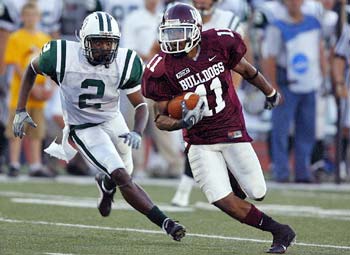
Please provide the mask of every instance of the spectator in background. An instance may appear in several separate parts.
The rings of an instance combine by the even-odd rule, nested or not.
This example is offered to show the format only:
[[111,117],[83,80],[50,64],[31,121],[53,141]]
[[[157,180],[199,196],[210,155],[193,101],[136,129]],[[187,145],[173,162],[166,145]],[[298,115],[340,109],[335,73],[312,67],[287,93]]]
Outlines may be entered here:
[[320,64],[324,62],[324,54],[320,22],[312,16],[302,14],[301,8],[303,0],[283,0],[288,14],[284,17],[278,18],[268,27],[263,47],[263,55],[266,59],[264,68],[266,75],[272,83],[274,87],[280,91],[284,99],[284,103],[279,107],[273,110],[272,115],[271,146],[272,153],[273,173],[274,180],[278,182],[288,182],[290,173],[289,169],[288,150],[288,135],[293,123],[295,130],[295,141],[294,145],[295,151],[295,182],[309,183],[312,182],[310,170],[311,153],[315,142],[315,135],[316,93],[323,81],[324,71]]
[[[4,59],[6,44],[9,36],[11,32],[17,29],[17,21],[18,19],[16,15],[16,10],[15,6],[16,2],[8,0],[2,0],[0,3],[0,10],[2,10],[0,17],[0,80],[0,172],[3,172],[5,167],[7,144],[8,143],[7,139],[5,135],[5,129],[7,121],[8,115],[8,105],[7,101],[8,97],[8,82],[10,69],[7,74],[6,71]],[[15,16],[17,19],[14,19]]]
[[[144,0],[88,0],[85,2],[88,13],[89,12],[100,11],[104,11],[110,14],[116,19],[119,24],[121,28],[125,26],[123,25],[125,18],[131,13],[136,10],[144,7]],[[122,28],[121,31],[123,31]]]
[[[171,133],[159,130],[155,125],[153,120],[155,119],[152,100],[147,100],[150,114],[146,132],[147,136],[151,139],[151,143],[156,148],[148,154],[147,145],[147,141],[143,140],[143,149],[138,153],[134,153],[135,175],[141,177],[145,175],[144,168],[147,168],[147,174],[158,177],[178,177],[182,171],[183,161],[183,156],[181,152],[181,145],[177,142],[181,136],[180,132],[175,133]],[[157,10],[160,0],[144,0],[144,8],[139,8],[126,17],[124,21],[124,25],[122,41],[121,45],[127,45],[138,53],[146,64],[154,54],[154,44],[158,44],[157,36],[158,26],[160,22],[160,14]],[[124,107],[123,113],[127,121],[129,126],[132,125],[132,107]],[[150,160],[147,163],[148,155]]]
[[[19,175],[20,163],[21,141],[13,136],[12,127],[11,123],[15,115],[20,86],[20,82],[24,72],[25,68],[28,64],[31,58],[39,53],[42,46],[51,39],[48,34],[38,31],[36,27],[40,20],[40,13],[37,5],[33,3],[27,3],[22,6],[21,17],[23,24],[23,28],[10,35],[5,52],[5,64],[8,66],[13,66],[14,72],[10,87],[9,115],[8,122],[6,129],[6,135],[9,140],[9,151],[10,158],[8,175],[13,177]],[[47,81],[44,77],[38,77],[35,82],[35,86],[31,93],[27,108],[33,117],[34,121],[41,124],[37,129],[27,129],[27,141],[30,147],[30,151],[26,151],[26,158],[29,165],[29,176],[50,177],[54,176],[50,171],[43,166],[41,161],[42,155],[42,142],[45,135],[45,122],[43,110],[45,103],[51,96],[52,92],[45,85]]]
[[332,63],[333,53],[336,41],[336,27],[338,20],[338,14],[332,10],[336,0],[320,0],[324,8],[321,16],[319,18],[322,28],[322,32],[325,48],[325,56],[323,65],[325,68],[325,75],[322,83],[316,94],[316,142],[313,149],[311,160],[311,171],[316,182],[321,182],[322,180],[321,175],[326,171],[326,145],[324,140],[326,135],[326,130],[329,125],[328,121],[329,117],[327,109],[331,107],[329,99],[332,93],[330,78],[330,63]]
[[341,36],[336,44],[334,61],[332,70],[334,85],[335,83],[335,96],[341,100],[342,122],[343,130],[341,130],[343,137],[342,142],[341,169],[340,167],[341,176],[343,179],[346,175],[350,175],[349,164],[346,169],[346,159],[348,152],[349,147],[350,125],[350,73],[349,69],[350,61],[350,24],[344,24],[343,30]]

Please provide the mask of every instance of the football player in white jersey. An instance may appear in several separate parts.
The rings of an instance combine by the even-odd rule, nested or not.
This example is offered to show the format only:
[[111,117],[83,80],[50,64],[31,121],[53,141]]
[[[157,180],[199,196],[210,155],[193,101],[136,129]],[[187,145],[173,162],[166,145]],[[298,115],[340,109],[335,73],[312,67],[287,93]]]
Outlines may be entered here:
[[342,122],[343,130],[337,132],[342,132],[342,142],[341,169],[341,176],[343,179],[346,175],[350,175],[349,168],[350,170],[350,165],[346,159],[350,152],[349,146],[350,128],[350,71],[349,67],[350,63],[350,24],[344,24],[343,29],[341,36],[336,45],[335,51],[334,62],[332,68],[333,79],[335,84],[335,96],[341,100]]
[[[53,144],[45,151],[52,155],[67,160],[71,159],[77,150],[101,171],[95,178],[101,195],[98,206],[101,215],[105,217],[110,214],[114,195],[118,186],[125,200],[138,211],[143,214],[160,227],[177,242],[185,235],[185,228],[169,218],[155,206],[143,189],[132,180],[131,175],[133,168],[131,150],[139,148],[142,136],[148,116],[147,106],[140,90],[140,85],[143,68],[141,59],[134,51],[119,47],[120,33],[116,20],[106,12],[94,12],[86,17],[80,30],[80,42],[61,40],[51,41],[44,46],[39,57],[34,58],[26,70],[23,80],[15,117],[13,123],[14,135],[21,138],[25,135],[23,130],[25,122],[35,128],[36,125],[26,111],[26,103],[37,74],[50,76],[59,86],[65,124],[62,145]],[[135,122],[133,131],[129,130],[119,109],[119,98],[120,90],[124,90],[135,109]]]

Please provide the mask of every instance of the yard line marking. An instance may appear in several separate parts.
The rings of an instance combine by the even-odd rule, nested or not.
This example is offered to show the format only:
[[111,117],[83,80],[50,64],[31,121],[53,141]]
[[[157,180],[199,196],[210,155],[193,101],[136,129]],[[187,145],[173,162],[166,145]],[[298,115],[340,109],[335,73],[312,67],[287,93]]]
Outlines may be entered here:
[[[104,230],[117,231],[131,232],[151,234],[166,234],[162,231],[160,231],[141,229],[125,228],[107,227],[90,225],[74,224],[53,222],[39,221],[34,221],[20,220],[5,218],[0,217],[0,222],[13,223],[20,223],[38,225],[44,225],[59,226],[75,228],[90,229]],[[266,240],[245,238],[235,237],[231,237],[216,235],[199,234],[191,233],[186,233],[187,236],[203,238],[216,239],[227,240],[242,241],[246,242],[263,243],[271,243],[271,240]],[[297,243],[293,245],[321,248],[326,248],[346,250],[350,250],[350,246],[343,246],[323,244],[301,243],[297,242]]]
[[[325,218],[329,219],[338,220],[350,221],[350,210],[346,209],[324,209],[320,207],[310,206],[283,205],[277,204],[264,204],[260,205],[256,205],[260,210],[275,214],[287,216],[307,217],[318,218]],[[200,209],[214,211],[219,211],[219,209],[212,205],[208,203],[202,202],[196,202],[194,207]]]
[[52,255],[73,255],[75,254],[71,254],[59,253],[45,253],[43,254]]

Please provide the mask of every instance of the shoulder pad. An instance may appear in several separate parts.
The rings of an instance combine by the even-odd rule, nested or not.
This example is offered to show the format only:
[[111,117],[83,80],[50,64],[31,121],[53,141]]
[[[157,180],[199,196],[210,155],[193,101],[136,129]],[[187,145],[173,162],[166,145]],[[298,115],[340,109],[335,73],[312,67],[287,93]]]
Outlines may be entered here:
[[154,56],[154,57],[150,60],[146,66],[145,73],[146,74],[150,77],[154,78],[158,78],[164,75],[165,73],[165,59],[166,55],[163,53],[159,53],[155,55]]

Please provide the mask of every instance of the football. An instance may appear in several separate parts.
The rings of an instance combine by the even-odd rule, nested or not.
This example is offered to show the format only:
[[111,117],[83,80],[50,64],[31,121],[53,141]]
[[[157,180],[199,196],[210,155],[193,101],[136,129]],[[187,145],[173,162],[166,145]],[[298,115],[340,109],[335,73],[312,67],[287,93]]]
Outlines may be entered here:
[[167,108],[168,108],[168,113],[170,117],[177,119],[181,119],[182,117],[182,110],[181,103],[184,99],[188,109],[191,110],[195,107],[199,99],[199,95],[192,92],[187,92],[177,97],[176,97],[169,101]]

